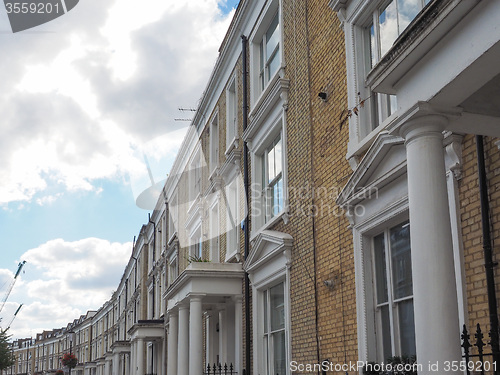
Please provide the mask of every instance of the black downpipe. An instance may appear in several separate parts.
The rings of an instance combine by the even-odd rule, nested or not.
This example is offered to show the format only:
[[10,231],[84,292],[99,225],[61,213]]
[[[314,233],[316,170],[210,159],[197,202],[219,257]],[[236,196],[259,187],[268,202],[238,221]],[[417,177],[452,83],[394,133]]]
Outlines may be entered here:
[[[499,342],[499,328],[498,311],[495,287],[494,268],[499,264],[493,261],[489,212],[489,201],[487,187],[486,169],[485,164],[483,135],[476,135],[476,141],[477,155],[481,213],[483,241],[483,249],[484,253],[487,288],[489,313],[491,333],[491,346],[493,354],[493,359],[497,364],[500,363]],[[499,373],[496,369],[495,374]]]
[[[244,181],[245,197],[247,210],[244,221],[244,256],[246,261],[249,254],[250,245],[249,241],[250,231],[250,208],[249,189],[250,191],[248,164],[248,146],[246,141],[244,141],[243,159],[244,165]],[[250,314],[250,283],[248,273],[245,272],[244,288],[245,296],[245,353],[246,375],[251,375],[251,352],[250,347],[251,343]],[[243,131],[245,131],[247,127],[248,106],[247,101],[247,37],[242,34],[242,85],[243,95],[242,99],[243,127]]]

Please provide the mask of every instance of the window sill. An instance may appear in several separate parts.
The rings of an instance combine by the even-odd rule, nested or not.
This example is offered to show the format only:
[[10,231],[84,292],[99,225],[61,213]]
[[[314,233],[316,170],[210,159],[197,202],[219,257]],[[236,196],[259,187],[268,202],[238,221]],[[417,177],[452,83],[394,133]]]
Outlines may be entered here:
[[285,209],[278,214],[269,221],[263,225],[257,230],[254,232],[253,230],[249,240],[252,241],[262,232],[271,228],[275,225],[279,223],[280,220],[283,220],[284,225],[288,224],[289,220],[289,215],[288,211]]
[[351,140],[349,141],[347,154],[346,155],[346,159],[349,160],[353,159],[357,160],[355,164],[356,164],[356,169],[361,157],[371,146],[379,134],[384,130],[389,127],[392,123],[398,119],[398,111],[396,111],[377,127],[373,130],[366,136],[360,140],[356,144]]
[[228,144],[228,146],[225,152],[225,156],[228,157],[233,150],[239,148],[239,138],[240,137],[236,136],[226,144]]
[[225,261],[223,262],[229,263],[235,261],[233,262],[239,263],[241,260],[241,255],[238,251],[238,246],[237,249],[233,251],[230,253],[226,254]]

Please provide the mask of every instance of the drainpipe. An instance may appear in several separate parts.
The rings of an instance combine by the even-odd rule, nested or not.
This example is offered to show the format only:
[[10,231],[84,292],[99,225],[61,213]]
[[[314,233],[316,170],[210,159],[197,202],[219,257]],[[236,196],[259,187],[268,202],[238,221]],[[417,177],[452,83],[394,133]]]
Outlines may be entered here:
[[[482,224],[483,246],[486,276],[489,313],[491,333],[491,346],[493,354],[493,359],[496,363],[500,363],[499,342],[499,326],[497,302],[495,289],[494,268],[499,264],[493,261],[491,239],[489,211],[489,203],[484,153],[484,144],[482,135],[476,135],[476,142],[478,165],[479,189],[480,193],[481,215]],[[495,370],[495,374],[499,373]]]
[[[248,164],[248,146],[246,141],[244,141],[243,159],[244,165],[244,183],[245,197],[247,210],[244,221],[244,257],[246,261],[249,254],[250,245],[249,241],[250,231],[250,221],[249,210],[250,206],[249,191],[250,190]],[[245,353],[246,375],[251,375],[251,353],[250,349],[251,341],[250,316],[250,283],[248,273],[245,272],[244,286],[245,298]],[[242,34],[242,84],[243,96],[242,100],[243,126],[243,131],[245,131],[247,127],[248,108],[247,99],[247,37]]]

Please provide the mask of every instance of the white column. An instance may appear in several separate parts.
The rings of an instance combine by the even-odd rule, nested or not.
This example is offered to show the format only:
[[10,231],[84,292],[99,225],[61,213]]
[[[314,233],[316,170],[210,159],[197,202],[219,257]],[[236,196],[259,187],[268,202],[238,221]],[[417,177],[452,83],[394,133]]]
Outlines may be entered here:
[[178,346],[178,319],[177,312],[171,311],[169,314],[169,329],[168,336],[167,371],[167,375],[177,375],[177,358],[178,354],[177,350]]
[[144,374],[144,339],[138,337],[137,342],[137,356],[136,354],[137,360],[137,374],[140,375]]
[[[428,367],[429,363],[433,364],[438,363],[440,369],[446,361],[461,361],[460,334],[453,249],[445,169],[442,131],[448,120],[443,116],[431,115],[411,120],[402,127],[402,134],[406,141],[411,248],[417,361],[424,366],[421,375],[436,375]],[[458,371],[448,371],[448,375],[461,373]]]
[[203,347],[202,314],[202,296],[190,296],[190,310],[189,349],[189,375],[198,375],[203,373]]
[[189,360],[189,329],[190,331],[189,322],[189,307],[185,305],[179,305],[178,311],[179,313],[178,321],[179,319],[178,336],[178,352],[177,371],[177,375],[188,375],[190,365]]
[[130,359],[130,370],[131,375],[135,375],[137,373],[136,364],[136,342],[135,340],[131,342],[131,351],[129,361]]
[[119,367],[120,361],[120,353],[118,352],[116,353],[114,353],[112,359],[112,375],[120,375],[119,371],[120,365]]
[[235,325],[234,329],[235,335],[234,339],[235,341],[235,356],[234,369],[238,374],[242,374],[242,348],[243,344],[242,339],[242,317],[243,313],[242,306],[242,298],[242,296],[235,297],[235,307],[234,311],[235,317],[234,321]]
[[227,335],[226,312],[225,310],[221,310],[220,312],[219,310],[219,360],[221,364],[223,364],[228,361],[227,360]]

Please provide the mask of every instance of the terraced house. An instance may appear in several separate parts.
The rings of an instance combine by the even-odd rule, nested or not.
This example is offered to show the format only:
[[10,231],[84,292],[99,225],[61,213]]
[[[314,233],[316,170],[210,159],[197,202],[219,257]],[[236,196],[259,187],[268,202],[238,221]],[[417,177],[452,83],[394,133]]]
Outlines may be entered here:
[[[443,0],[242,0],[219,50],[219,56],[187,134],[153,211],[137,236],[117,291],[100,309],[74,321],[65,328],[14,343],[17,362],[10,373],[44,373],[61,368],[56,359],[69,350],[78,356],[77,374],[117,375],[130,374],[198,375],[215,371],[227,364],[229,373],[262,375],[302,373],[360,373],[368,362],[386,363],[392,357],[416,356],[418,374],[463,373],[462,360],[462,329],[481,325],[485,332],[491,330],[491,341],[484,350],[498,352],[497,279],[495,241],[500,236],[499,163],[499,40],[500,3],[496,1]],[[484,358],[492,370],[498,354]],[[478,349],[464,347],[473,356]]]

